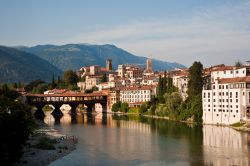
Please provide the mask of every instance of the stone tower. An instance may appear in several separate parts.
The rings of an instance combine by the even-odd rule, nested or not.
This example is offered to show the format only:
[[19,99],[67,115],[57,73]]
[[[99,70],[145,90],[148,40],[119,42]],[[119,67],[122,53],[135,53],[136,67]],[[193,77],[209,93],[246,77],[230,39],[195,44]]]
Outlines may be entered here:
[[112,59],[107,59],[106,62],[106,70],[111,71],[112,69]]
[[152,59],[150,58],[148,58],[146,62],[146,72],[148,73],[152,73],[153,71],[152,63]]

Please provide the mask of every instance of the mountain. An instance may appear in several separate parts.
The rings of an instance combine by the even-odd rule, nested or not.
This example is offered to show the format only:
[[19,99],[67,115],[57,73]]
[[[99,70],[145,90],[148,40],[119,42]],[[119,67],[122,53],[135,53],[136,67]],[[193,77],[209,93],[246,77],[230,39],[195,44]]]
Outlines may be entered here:
[[[106,44],[104,45],[100,45],[78,44],[69,44],[65,45],[58,46],[54,45],[39,45],[32,47],[20,47],[19,49],[36,55],[41,58],[46,60],[60,69],[64,71],[69,69],[78,70],[80,67],[85,66],[93,65],[97,64],[101,66],[105,66],[106,59],[111,58],[113,62],[113,66],[116,70],[118,64],[145,64],[147,58],[145,57],[136,56],[124,50],[113,45]],[[176,63],[171,63],[158,60],[153,60],[153,66],[154,70],[167,70],[175,68],[183,68],[186,66]]]
[[45,60],[38,57],[30,53],[29,53],[12,48],[3,46],[0,46],[0,83],[8,83],[21,81],[26,83],[36,79],[40,79],[46,81],[51,81],[53,73],[56,76],[62,75],[62,71]]

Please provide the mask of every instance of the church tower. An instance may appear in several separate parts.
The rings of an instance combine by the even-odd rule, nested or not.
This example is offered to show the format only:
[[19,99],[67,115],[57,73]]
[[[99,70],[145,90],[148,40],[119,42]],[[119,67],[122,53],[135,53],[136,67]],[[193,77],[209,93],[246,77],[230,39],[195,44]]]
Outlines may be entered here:
[[111,71],[112,69],[112,59],[107,59],[106,62],[106,70]]
[[152,60],[151,58],[147,58],[146,65],[146,72],[149,73],[153,73]]

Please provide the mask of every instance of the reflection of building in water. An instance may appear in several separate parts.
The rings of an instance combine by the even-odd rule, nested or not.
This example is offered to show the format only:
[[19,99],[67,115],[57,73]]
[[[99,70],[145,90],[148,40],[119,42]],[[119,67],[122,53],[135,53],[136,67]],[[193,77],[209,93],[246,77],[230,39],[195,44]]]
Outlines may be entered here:
[[220,127],[207,125],[203,125],[203,146],[204,161],[206,164],[219,165],[219,166],[224,165],[248,165],[249,161],[249,157],[248,142],[247,137],[248,137],[246,133],[242,133],[228,127]]
[[122,120],[118,121],[114,120],[110,120],[108,125],[109,127],[116,128],[128,129],[137,130],[142,133],[149,134],[151,134],[151,126],[148,124],[141,123],[136,121],[131,121],[133,120],[128,121]]

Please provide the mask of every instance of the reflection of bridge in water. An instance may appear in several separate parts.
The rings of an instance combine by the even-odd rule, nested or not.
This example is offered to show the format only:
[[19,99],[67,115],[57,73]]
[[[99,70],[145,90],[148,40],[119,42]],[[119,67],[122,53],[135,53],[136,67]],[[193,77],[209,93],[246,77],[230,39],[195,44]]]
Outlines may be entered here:
[[61,94],[26,94],[25,96],[27,100],[27,103],[36,107],[37,108],[36,115],[44,117],[43,108],[46,105],[52,105],[54,108],[52,114],[56,116],[62,116],[62,112],[61,112],[60,108],[63,104],[67,104],[70,105],[71,109],[71,114],[76,114],[76,108],[81,104],[87,106],[87,110],[88,112],[92,112],[96,103],[100,103],[102,105],[103,111],[103,112],[107,112],[107,95],[103,93],[92,93],[88,94],[84,93],[65,93]]

